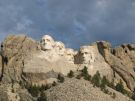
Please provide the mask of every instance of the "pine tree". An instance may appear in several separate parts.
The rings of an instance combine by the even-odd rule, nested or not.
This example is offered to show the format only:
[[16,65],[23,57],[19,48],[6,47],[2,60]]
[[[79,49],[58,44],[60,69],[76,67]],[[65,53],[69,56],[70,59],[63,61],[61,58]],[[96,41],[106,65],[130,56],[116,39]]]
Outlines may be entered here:
[[131,97],[131,99],[133,99],[135,101],[135,93],[133,93]]
[[94,76],[93,75],[91,82],[92,80],[93,86],[95,86],[100,87],[101,79],[99,71],[98,70]]
[[74,73],[71,69],[69,73],[68,74],[69,79],[70,78],[74,77]]
[[114,89],[115,89],[114,80],[113,78],[112,81],[108,83],[108,86]]
[[91,79],[91,75],[89,75],[88,70],[88,69],[85,65],[84,67],[81,72],[82,72],[81,75],[81,77],[82,75],[84,79],[90,81]]
[[85,75],[84,78],[86,80],[91,81],[91,75]]
[[77,79],[81,79],[82,76],[80,74],[76,76]]
[[85,65],[84,68],[82,70],[82,76],[87,76],[88,74],[88,69]]
[[120,81],[115,87],[116,90],[122,93],[124,93],[124,87],[122,81],[120,79]]
[[35,85],[34,86],[32,85],[30,86],[29,86],[28,90],[30,94],[34,97],[37,97],[39,94],[39,87]]
[[105,76],[104,75],[101,81],[101,85],[100,86],[101,90],[103,90],[107,87],[105,86],[108,85],[109,81],[107,80]]
[[39,91],[41,92],[50,88],[51,87],[47,84],[45,85],[43,85],[39,87]]
[[60,75],[62,74],[58,74],[58,78],[57,76],[58,82],[63,83],[65,79],[63,79],[65,78]]
[[54,81],[53,80],[52,86],[56,86],[58,84]]
[[47,101],[47,98],[44,92],[41,92],[40,97],[36,100],[39,101]]

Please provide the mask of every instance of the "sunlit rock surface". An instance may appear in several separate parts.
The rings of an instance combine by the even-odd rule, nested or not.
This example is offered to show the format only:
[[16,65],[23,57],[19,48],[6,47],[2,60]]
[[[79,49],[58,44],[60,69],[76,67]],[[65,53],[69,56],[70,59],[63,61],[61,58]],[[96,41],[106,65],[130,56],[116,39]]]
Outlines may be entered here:
[[[98,70],[100,72],[101,76],[105,75],[111,82],[113,79],[115,84],[121,80],[119,79],[121,79],[124,85],[125,89],[133,91],[135,87],[135,45],[133,44],[124,44],[115,48],[112,48],[110,43],[109,42],[101,41],[96,42],[86,46],[82,46],[81,45],[80,50],[76,51],[74,49],[68,48],[61,42],[53,39],[51,36],[47,35],[43,36],[43,37],[39,43],[35,40],[31,38],[24,35],[8,35],[2,43],[1,47],[0,62],[0,84],[1,84],[0,88],[1,88],[0,92],[0,100],[3,99],[6,101],[9,101],[6,96],[8,96],[10,100],[19,101],[19,99],[23,99],[25,95],[26,97],[27,98],[21,101],[33,101],[32,97],[30,96],[26,90],[26,89],[23,90],[19,88],[20,92],[16,92],[12,94],[11,89],[11,88],[14,84],[18,84],[21,80],[21,82],[33,84],[38,85],[50,84],[54,82],[54,81],[57,82],[57,78],[59,73],[63,75],[63,76],[67,76],[70,70],[74,71],[75,72],[82,69],[86,66],[90,75],[94,75]],[[4,87],[6,90],[6,92],[3,92]],[[17,96],[17,100],[13,99]],[[4,85],[6,85],[11,85],[8,87]],[[1,96],[6,95],[2,98]],[[74,82],[72,83],[76,83],[78,82]]]

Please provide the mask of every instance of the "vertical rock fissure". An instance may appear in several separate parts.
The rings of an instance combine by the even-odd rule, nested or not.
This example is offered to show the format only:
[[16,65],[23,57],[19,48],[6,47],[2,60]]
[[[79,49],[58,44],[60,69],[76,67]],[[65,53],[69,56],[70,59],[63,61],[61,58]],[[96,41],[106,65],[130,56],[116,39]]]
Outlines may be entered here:
[[2,81],[4,70],[4,56],[2,55],[2,51],[1,54],[0,54],[2,58],[1,62],[2,64],[1,74],[0,77],[0,81]]

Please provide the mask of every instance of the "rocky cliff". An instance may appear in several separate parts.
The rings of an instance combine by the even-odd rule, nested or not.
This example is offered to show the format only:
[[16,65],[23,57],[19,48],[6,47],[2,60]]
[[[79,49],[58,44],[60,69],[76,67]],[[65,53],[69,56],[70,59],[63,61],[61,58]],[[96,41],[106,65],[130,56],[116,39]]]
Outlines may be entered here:
[[[59,73],[65,76],[69,73],[70,70],[74,71],[82,70],[83,67],[86,66],[90,75],[94,75],[98,70],[100,72],[101,76],[106,76],[109,81],[115,80],[114,81],[115,83],[119,82],[121,79],[123,83],[125,88],[126,89],[130,91],[134,91],[135,85],[135,45],[133,44],[124,44],[115,48],[112,48],[110,43],[103,41],[96,42],[86,46],[81,46],[79,51],[75,51],[74,49],[66,48],[64,44],[62,42],[54,40],[51,36],[47,35],[43,36],[43,37],[40,42],[35,41],[35,40],[24,35],[9,35],[3,42],[1,45],[0,64],[0,81],[2,85],[12,84],[18,84],[21,82],[32,84],[41,85],[53,83],[53,82],[58,80],[57,79]],[[20,100],[21,95],[18,95]],[[26,94],[26,96],[31,96],[28,94]],[[27,97],[30,98],[32,101],[32,97]],[[8,94],[8,91],[4,92]],[[5,87],[8,89],[10,88]],[[6,86],[1,86],[4,87]],[[28,100],[23,100],[26,101]]]
[[[120,79],[121,78],[125,83],[128,88],[133,91],[135,87],[134,71],[134,62],[135,48],[134,50],[135,45],[129,45],[131,44],[123,45],[122,45],[113,49],[111,47],[110,43],[104,42],[98,42],[98,46],[100,50],[100,52],[103,56],[105,59],[105,60],[111,67],[114,72],[114,78],[118,79],[118,78]],[[133,48],[128,48],[131,47]]]

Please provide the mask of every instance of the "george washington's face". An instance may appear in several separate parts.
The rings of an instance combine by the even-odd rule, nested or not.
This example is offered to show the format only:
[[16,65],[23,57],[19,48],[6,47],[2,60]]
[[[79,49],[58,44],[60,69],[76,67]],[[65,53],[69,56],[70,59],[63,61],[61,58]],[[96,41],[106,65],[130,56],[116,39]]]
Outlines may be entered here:
[[41,39],[42,48],[46,50],[50,50],[53,49],[54,43],[54,42],[53,38],[48,35],[44,35],[46,36],[43,36],[42,41]]
[[93,52],[91,51],[93,51],[91,47],[89,46],[84,46],[80,49],[82,60],[83,58],[83,63],[87,64],[93,62],[94,62],[95,57],[94,56]]

